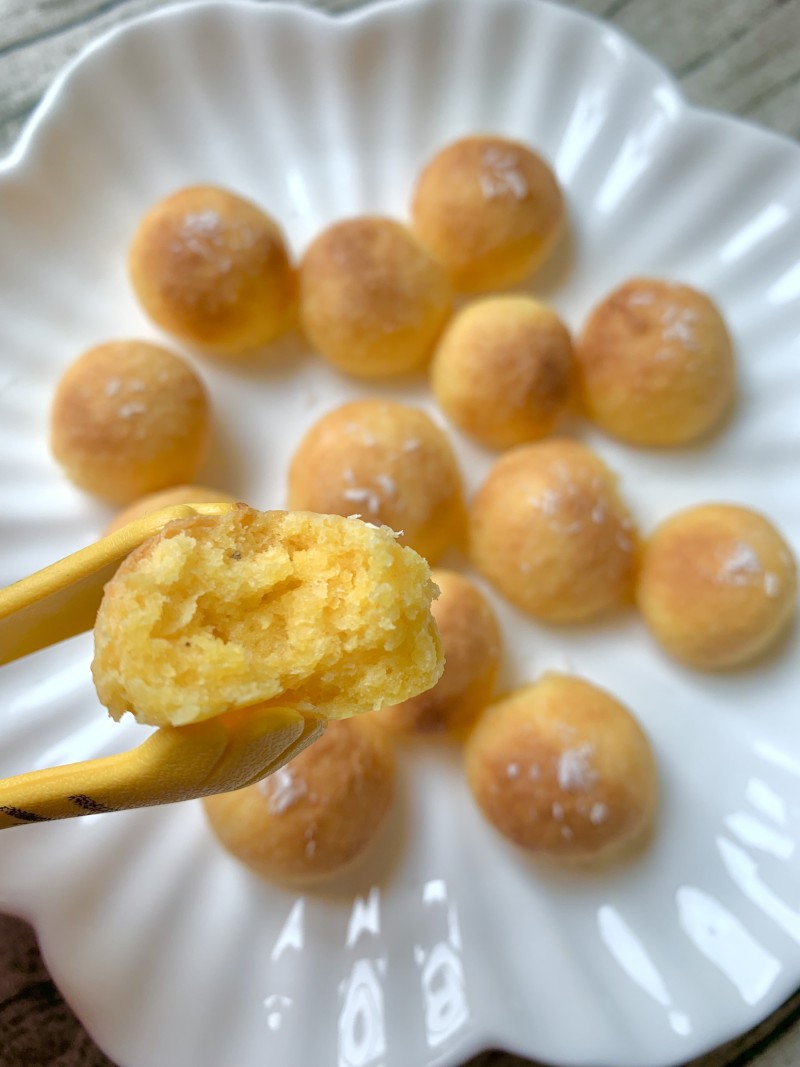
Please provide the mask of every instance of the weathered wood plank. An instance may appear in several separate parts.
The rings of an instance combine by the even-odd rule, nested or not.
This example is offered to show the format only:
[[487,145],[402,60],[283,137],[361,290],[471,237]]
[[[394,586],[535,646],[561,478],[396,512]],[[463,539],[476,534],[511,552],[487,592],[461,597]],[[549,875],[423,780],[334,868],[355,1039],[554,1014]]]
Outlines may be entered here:
[[122,0],[34,0],[30,2],[23,0],[4,0],[0,6],[0,53],[32,43],[44,35],[51,36],[65,31],[69,28],[99,17],[102,12],[125,2]]
[[795,105],[800,111],[800,6],[794,3],[783,3],[771,8],[763,17],[754,21],[747,32],[686,77],[683,83],[690,96],[700,102],[749,117],[773,95],[796,86]]
[[730,43],[756,26],[771,9],[779,5],[782,0],[729,0],[713,5],[713,17],[709,3],[700,3],[696,0],[672,0],[668,5],[661,0],[637,0],[619,13],[614,21],[632,37],[657,56],[680,78],[696,65],[700,66],[711,57],[725,55]]
[[574,0],[572,5],[597,16],[606,19],[612,19],[614,10],[620,0]]
[[[678,74],[690,99],[705,106],[741,113],[795,136],[800,132],[800,0],[730,0],[713,6],[713,18],[707,0],[607,0],[578,0],[576,5],[597,15],[607,16]],[[58,71],[92,38],[127,19],[165,5],[163,0],[11,0],[2,0],[0,26],[0,154],[8,150],[28,114]],[[316,0],[315,5],[338,11],[354,6],[353,0]]]
[[800,87],[797,80],[793,78],[785,87],[775,87],[764,100],[751,106],[747,114],[750,119],[770,128],[787,134],[800,142]]
[[[120,23],[167,5],[168,0],[69,0],[63,6],[59,0],[41,0],[29,5],[23,0],[0,0],[0,142],[0,158],[10,149],[25,120],[58,72],[91,41]],[[289,3],[304,3],[336,12],[361,6],[368,0],[284,0]]]
[[[0,56],[0,154],[11,148],[12,140],[55,76],[85,45],[123,20],[164,6],[163,0],[125,0],[106,11],[107,5],[95,5],[100,12],[88,21],[79,22],[51,36],[46,34],[30,43],[23,43],[17,48],[8,48]],[[39,35],[44,30],[44,23],[40,21],[37,25]]]

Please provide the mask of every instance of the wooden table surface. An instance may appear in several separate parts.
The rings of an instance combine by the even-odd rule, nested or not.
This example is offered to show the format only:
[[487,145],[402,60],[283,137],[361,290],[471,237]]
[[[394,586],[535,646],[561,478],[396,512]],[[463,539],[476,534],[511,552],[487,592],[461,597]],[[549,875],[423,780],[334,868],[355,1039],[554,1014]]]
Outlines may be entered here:
[[[575,6],[599,15],[623,29],[671,69],[691,101],[745,117],[800,139],[800,0],[577,0]],[[0,156],[6,153],[45,89],[64,63],[97,35],[129,18],[165,6],[164,0],[0,0]],[[19,921],[0,916],[0,1067],[114,1067],[98,1050],[60,999],[42,966],[31,931]],[[800,994],[753,1033],[695,1062],[692,1067],[740,1067],[746,1063],[759,1067],[796,1067],[800,1062]],[[470,1067],[524,1067],[523,1061],[501,1053],[488,1053],[471,1062]],[[360,4],[352,0],[320,0],[313,5],[339,12]]]

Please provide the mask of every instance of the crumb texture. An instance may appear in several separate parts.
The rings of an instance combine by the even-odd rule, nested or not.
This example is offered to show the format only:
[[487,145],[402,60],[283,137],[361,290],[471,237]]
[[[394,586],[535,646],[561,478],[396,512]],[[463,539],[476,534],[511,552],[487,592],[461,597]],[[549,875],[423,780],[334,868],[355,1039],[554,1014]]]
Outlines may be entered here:
[[178,521],[130,555],[107,586],[95,627],[94,680],[101,700],[115,719],[130,710],[140,722],[179,725],[208,718],[230,709],[270,701],[336,718],[397,702],[435,685],[443,669],[441,646],[429,605],[436,591],[427,564],[413,551],[398,545],[391,531],[340,517],[287,512],[261,513],[242,505],[226,516]]
[[381,722],[400,733],[425,734],[448,732],[459,738],[464,735],[491,698],[502,655],[502,637],[498,620],[491,605],[475,583],[463,575],[447,569],[433,570],[433,579],[441,594],[431,607],[442,640],[446,661],[445,670],[439,682],[432,688],[395,706],[383,709],[380,713]]

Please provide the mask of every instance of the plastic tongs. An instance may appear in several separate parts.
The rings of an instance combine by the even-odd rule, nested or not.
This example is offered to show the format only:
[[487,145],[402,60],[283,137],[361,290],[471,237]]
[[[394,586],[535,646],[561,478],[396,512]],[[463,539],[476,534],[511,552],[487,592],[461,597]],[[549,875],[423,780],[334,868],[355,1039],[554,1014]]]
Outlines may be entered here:
[[[326,723],[288,707],[255,705],[182,727],[160,727],[132,751],[68,765],[39,770],[0,780],[0,828],[96,813],[171,803],[245,787],[276,771],[321,734]],[[170,507],[136,520],[95,543],[0,591],[0,666],[93,627],[104,586],[127,555],[171,521],[194,516],[224,514],[233,504],[201,504]]]

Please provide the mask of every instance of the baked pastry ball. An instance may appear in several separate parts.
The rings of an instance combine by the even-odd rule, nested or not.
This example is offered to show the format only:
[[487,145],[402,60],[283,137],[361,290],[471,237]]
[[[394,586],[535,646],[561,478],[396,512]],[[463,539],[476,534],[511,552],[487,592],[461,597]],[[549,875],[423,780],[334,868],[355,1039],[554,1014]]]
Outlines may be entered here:
[[222,503],[235,503],[237,499],[222,491],[203,486],[193,485],[178,485],[140,498],[115,516],[105,529],[105,535],[110,534],[137,519],[165,508],[183,504],[224,502]]
[[427,564],[416,553],[397,544],[393,532],[354,520],[308,513],[260,512],[240,504],[225,514],[174,521],[128,556],[106,586],[94,628],[95,650],[92,671],[99,698],[115,719],[130,710],[139,721],[158,726],[188,724],[259,703],[288,706],[329,719],[394,704],[434,685],[443,671],[441,644],[429,607],[436,593]]
[[518,608],[548,623],[575,623],[591,620],[631,599],[637,548],[635,525],[617,490],[616,477],[594,453],[571,439],[551,439],[511,450],[496,462],[472,502],[469,521],[470,555],[477,569]]
[[671,446],[693,441],[713,429],[730,409],[735,393],[735,367],[731,339],[717,307],[707,296],[691,287],[654,279],[634,278],[611,293],[591,312],[576,346],[580,393],[587,414],[609,433],[629,443],[648,446]]
[[682,510],[658,526],[644,548],[637,586],[637,603],[652,634],[669,653],[688,664],[705,670],[735,667],[752,659],[774,642],[794,613],[797,594],[797,569],[790,549],[773,525],[760,514],[745,507],[723,504],[710,504]]
[[512,285],[524,279],[548,257],[564,227],[566,212],[565,201],[555,175],[545,160],[523,144],[500,136],[480,135],[466,137],[443,148],[432,158],[419,176],[412,202],[413,229],[423,246],[446,268],[456,288],[472,293]]
[[53,455],[74,485],[120,505],[162,488],[191,481],[205,455],[210,438],[211,414],[206,388],[187,362],[160,346],[141,341],[113,341],[88,350],[69,366],[58,383],[51,411],[50,440]]
[[297,448],[289,468],[288,496],[290,508],[330,514],[360,514],[364,519],[402,532],[398,539],[434,563],[448,547],[462,540],[465,515],[461,479],[454,453],[444,432],[423,411],[392,401],[371,398],[348,403],[327,413],[311,427]]
[[275,773],[246,788],[205,798],[203,804],[212,830],[225,849],[254,872],[267,880],[292,883],[317,881],[335,875],[358,859],[378,836],[392,805],[395,783],[395,764],[392,746],[384,730],[367,716],[329,723],[323,736]]
[[463,431],[488,447],[505,448],[543,437],[550,432],[570,399],[573,380],[573,355],[570,334],[554,310],[541,303],[523,296],[503,296],[484,299],[464,308],[452,320],[437,346],[431,368],[431,384],[436,399],[443,412]]
[[406,227],[385,217],[363,217],[342,221],[327,228],[314,240],[306,252],[300,267],[300,314],[306,336],[324,358],[340,370],[359,378],[381,378],[413,371],[426,361],[451,311],[451,288],[441,268],[418,244]]
[[536,683],[517,689],[487,709],[470,736],[464,750],[469,788],[485,818],[505,837],[521,847],[542,856],[566,860],[606,859],[639,844],[651,826],[658,798],[657,767],[649,741],[635,717],[610,694],[577,677],[548,672]]
[[133,288],[146,313],[158,326],[183,341],[221,355],[236,354],[268,343],[292,325],[296,303],[296,276],[283,235],[275,220],[249,201],[226,190],[211,186],[190,186],[160,201],[142,218],[129,250],[129,271]]
[[444,673],[435,686],[396,705],[385,708],[378,713],[381,721],[395,730],[408,734],[442,732],[446,731],[458,735],[464,734],[491,698],[502,652],[502,638],[496,615],[486,598],[473,582],[457,572],[440,569],[432,572],[433,581],[439,589],[439,597],[433,602],[431,610],[441,636],[445,659]]

